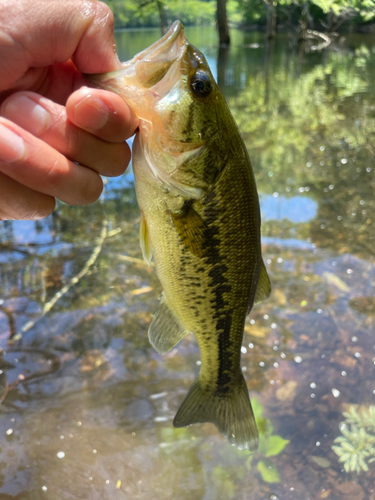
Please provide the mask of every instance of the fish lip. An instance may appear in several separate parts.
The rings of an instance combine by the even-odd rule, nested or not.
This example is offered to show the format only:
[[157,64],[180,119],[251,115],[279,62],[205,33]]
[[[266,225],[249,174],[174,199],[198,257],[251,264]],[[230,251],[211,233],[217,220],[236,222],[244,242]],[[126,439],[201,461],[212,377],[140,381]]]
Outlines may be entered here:
[[[153,44],[147,48],[135,55],[131,60],[121,63],[122,68],[113,72],[102,74],[88,75],[84,75],[90,82],[95,84],[106,83],[114,78],[125,77],[129,68],[133,67],[140,62],[150,63],[156,61],[173,61],[181,57],[180,50],[181,46],[188,43],[184,36],[184,28],[182,22],[177,19],[171,26],[167,33]],[[177,41],[179,38],[181,39],[179,45]],[[167,53],[171,51],[171,55]]]
[[135,55],[133,59],[127,63],[123,64],[133,63],[137,61],[144,60],[154,60],[158,55],[163,53],[172,46],[177,39],[178,39],[179,35],[183,34],[184,29],[183,25],[180,20],[176,20],[171,26],[167,33],[153,44],[139,53]]

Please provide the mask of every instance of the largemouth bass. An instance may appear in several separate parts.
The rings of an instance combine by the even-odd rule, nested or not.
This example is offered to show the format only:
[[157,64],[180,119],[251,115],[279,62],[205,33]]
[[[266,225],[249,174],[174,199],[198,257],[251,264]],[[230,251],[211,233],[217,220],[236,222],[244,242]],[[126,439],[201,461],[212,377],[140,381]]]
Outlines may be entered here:
[[259,203],[254,177],[247,151],[230,111],[213,77],[203,54],[187,41],[181,22],[176,21],[165,36],[123,65],[123,70],[90,78],[95,86],[119,93],[141,120],[133,147],[133,166],[137,198],[141,211],[140,242],[144,258],[148,263],[154,258],[158,275],[164,290],[149,328],[149,341],[159,353],[166,353],[191,331],[196,335],[201,355],[201,370],[174,419],[174,426],[181,427],[195,423],[212,422],[230,442],[240,448],[257,449],[258,433],[245,381],[240,366],[241,347],[245,319],[254,304],[270,295],[270,282],[261,257]]

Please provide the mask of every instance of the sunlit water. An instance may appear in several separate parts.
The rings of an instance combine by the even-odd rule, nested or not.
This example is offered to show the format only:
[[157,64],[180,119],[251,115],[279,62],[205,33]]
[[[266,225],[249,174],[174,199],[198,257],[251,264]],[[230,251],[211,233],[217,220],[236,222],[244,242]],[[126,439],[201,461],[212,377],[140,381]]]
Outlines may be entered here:
[[[190,40],[206,53],[245,139],[254,166],[263,214],[263,253],[273,286],[272,298],[255,307],[246,323],[243,345],[243,365],[261,434],[260,450],[253,454],[230,447],[210,423],[174,430],[171,421],[199,368],[199,351],[192,335],[162,358],[150,347],[146,332],[161,289],[154,269],[143,263],[138,243],[139,216],[131,174],[109,181],[104,197],[92,207],[76,208],[61,205],[49,219],[39,222],[10,222],[0,225],[0,339],[3,350],[0,369],[0,397],[2,401],[0,424],[0,499],[89,499],[201,500],[234,499],[261,500],[374,499],[375,463],[368,463],[369,471],[347,472],[332,449],[334,439],[341,435],[339,426],[351,404],[360,412],[375,404],[375,265],[375,182],[374,178],[375,110],[375,37],[352,35],[338,38],[329,50],[305,52],[302,48],[290,48],[287,35],[278,37],[274,45],[266,50],[262,34],[234,32],[230,55],[221,54],[219,66],[215,30],[187,28]],[[122,59],[127,59],[159,37],[157,29],[117,33],[118,46]],[[8,345],[11,334],[16,341]]]

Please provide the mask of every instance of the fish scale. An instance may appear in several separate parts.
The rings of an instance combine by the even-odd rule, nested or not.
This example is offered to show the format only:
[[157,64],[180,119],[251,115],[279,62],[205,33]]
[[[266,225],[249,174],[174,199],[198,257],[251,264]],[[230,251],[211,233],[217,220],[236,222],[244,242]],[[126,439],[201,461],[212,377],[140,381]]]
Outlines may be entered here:
[[246,148],[224,98],[214,80],[204,56],[186,40],[181,22],[176,22],[162,39],[124,64],[124,68],[117,72],[91,78],[94,85],[114,91],[123,97],[140,119],[139,131],[133,144],[133,166],[137,198],[141,211],[140,235],[142,251],[147,262],[154,258],[158,275],[164,290],[149,329],[150,341],[157,351],[164,354],[174,347],[188,332],[194,332],[201,354],[200,372],[177,413],[173,423],[177,427],[203,422],[213,422],[229,442],[240,448],[257,449],[258,434],[245,381],[240,367],[241,349],[245,319],[253,304],[268,297],[271,287],[261,256],[259,202],[253,173]]

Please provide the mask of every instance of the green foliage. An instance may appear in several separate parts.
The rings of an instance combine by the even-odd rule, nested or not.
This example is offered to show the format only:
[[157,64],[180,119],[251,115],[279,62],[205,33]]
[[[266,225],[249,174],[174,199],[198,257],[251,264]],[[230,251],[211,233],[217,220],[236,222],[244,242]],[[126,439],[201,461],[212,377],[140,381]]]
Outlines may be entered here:
[[241,23],[250,25],[255,23],[265,25],[266,21],[265,8],[264,10],[263,0],[235,0],[229,1],[228,8],[228,12],[230,21],[235,22],[232,18],[232,11],[231,4],[236,4],[237,9],[236,10],[241,17]]
[[[160,26],[160,17],[156,1],[128,0],[105,0],[113,12],[115,17],[115,27],[129,27],[156,26]],[[168,22],[171,24],[174,20],[179,19],[186,25],[200,25],[214,23],[215,16],[216,4],[215,0],[202,1],[200,0],[170,0],[166,2],[161,2],[164,6],[165,14]]]
[[266,457],[275,456],[282,452],[285,447],[289,442],[288,440],[284,440],[281,436],[276,435],[272,435],[268,437],[267,442],[264,440],[265,449],[265,453],[264,453]]
[[367,21],[374,17],[375,13],[375,0],[311,0],[313,3],[322,9],[324,13],[332,12],[337,15],[339,15],[345,12],[358,13],[362,17],[364,21]]
[[[263,407],[257,399],[252,398],[252,405],[259,433],[259,448],[255,453],[248,450],[240,450],[233,446],[231,447],[227,446],[220,451],[220,457],[226,461],[228,465],[224,467],[215,467],[212,472],[212,482],[214,486],[215,494],[214,498],[226,499],[237,498],[235,485],[242,481],[245,477],[249,477],[250,469],[254,474],[257,470],[265,483],[276,483],[280,481],[280,476],[276,465],[271,457],[281,454],[289,441],[274,433],[274,429],[271,421],[263,416]],[[204,452],[209,453],[212,447],[206,446]],[[236,477],[236,481],[232,480]]]
[[[328,15],[343,16],[358,23],[370,21],[375,17],[375,0],[309,0],[278,0],[274,2],[279,22],[283,23],[288,21],[298,25],[298,20],[304,16],[306,4],[309,5],[310,14],[315,21],[325,21]],[[158,27],[160,23],[160,18],[156,0],[104,0],[110,7],[114,13],[116,27],[130,27],[153,26]],[[216,0],[166,0],[161,2],[164,7],[165,14],[168,22],[172,23],[175,19],[179,19],[186,25],[195,25],[214,24],[216,16]],[[238,25],[246,25],[257,24],[262,26],[266,25],[266,13],[264,0],[228,0],[227,5],[228,18],[231,24]]]
[[[276,8],[276,12],[278,23],[283,23],[287,22],[297,25],[300,20],[305,18],[306,12],[306,7],[308,7],[309,14],[314,23],[327,23],[328,17],[334,15],[336,23],[341,18],[348,20],[353,20],[354,23],[359,23],[371,21],[375,15],[375,0],[312,0],[308,1],[304,0],[274,0],[273,3]],[[231,9],[228,9],[230,21],[241,24],[251,24],[266,25],[266,15],[265,4],[270,2],[266,0],[236,0],[237,6],[236,17],[232,19],[231,15]],[[242,18],[238,22],[238,16]]]
[[259,447],[256,453],[242,452],[247,454],[246,467],[248,470],[252,469],[254,461],[256,462],[256,466],[264,481],[270,483],[279,482],[280,479],[278,469],[267,457],[279,455],[290,441],[284,439],[280,436],[273,433],[274,429],[270,420],[263,417],[263,407],[256,399],[252,399],[252,405],[259,432]]
[[375,406],[371,406],[367,409],[363,409],[359,412],[351,405],[349,412],[344,412],[345,421],[339,424],[342,435],[333,441],[339,445],[332,446],[332,450],[339,456],[339,462],[343,463],[346,472],[354,472],[358,473],[369,470],[368,464],[375,462]]
[[226,469],[220,466],[216,466],[213,471],[212,476],[213,483],[224,498],[232,499],[235,494],[235,487],[230,475]]
[[263,460],[258,462],[257,467],[258,470],[262,477],[262,478],[265,482],[272,483],[276,483],[280,481],[280,477],[277,468],[268,461],[263,461]]
[[[234,117],[242,133],[255,169],[258,188],[261,193],[277,194],[287,198],[306,191],[318,204],[318,215],[315,221],[292,226],[285,221],[263,219],[262,234],[272,236],[279,234],[283,238],[313,238],[322,247],[329,247],[338,251],[363,252],[367,241],[372,241],[375,233],[375,220],[371,219],[363,226],[368,217],[356,209],[360,202],[365,203],[368,211],[374,206],[375,181],[371,169],[373,165],[373,149],[371,135],[375,127],[374,100],[362,98],[375,76],[375,55],[370,45],[361,44],[354,52],[328,51],[323,63],[309,67],[306,63],[302,74],[296,61],[280,59],[276,49],[272,72],[267,74],[268,68],[248,68],[246,87],[227,99]],[[320,227],[322,223],[326,226],[323,232]]]

